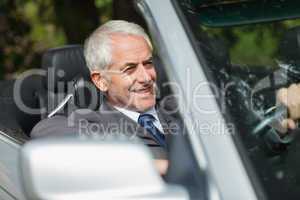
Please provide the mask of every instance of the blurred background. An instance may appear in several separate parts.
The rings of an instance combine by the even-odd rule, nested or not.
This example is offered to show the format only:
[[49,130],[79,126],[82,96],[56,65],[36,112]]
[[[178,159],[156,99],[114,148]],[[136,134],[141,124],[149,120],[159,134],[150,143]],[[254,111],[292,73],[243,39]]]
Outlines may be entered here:
[[96,28],[101,24],[110,19],[122,19],[135,22],[145,27],[143,20],[134,9],[133,0],[0,0],[0,80],[6,80],[15,78],[20,73],[30,68],[39,68],[41,64],[41,56],[48,48],[60,46],[66,44],[83,44],[85,38]]
[[[47,49],[67,44],[83,44],[85,38],[97,27],[108,20],[113,19],[122,19],[137,23],[146,28],[145,24],[142,18],[135,10],[133,4],[133,0],[0,0],[0,80],[5,80],[14,79],[17,75],[26,70],[32,68],[39,68],[41,64],[41,56]],[[198,27],[202,32],[223,39],[230,52],[232,62],[241,66],[247,65],[252,66],[270,66],[271,68],[277,65],[275,62],[279,54],[278,47],[283,33],[291,27],[300,25],[300,20],[286,20],[288,21],[238,27],[218,28]]]

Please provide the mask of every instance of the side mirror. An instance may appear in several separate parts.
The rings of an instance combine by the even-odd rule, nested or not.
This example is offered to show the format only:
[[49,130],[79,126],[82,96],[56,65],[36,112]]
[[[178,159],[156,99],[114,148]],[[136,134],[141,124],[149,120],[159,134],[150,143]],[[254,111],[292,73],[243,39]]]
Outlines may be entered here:
[[34,140],[25,144],[21,151],[21,176],[26,196],[29,199],[42,199],[46,200],[51,199],[152,199],[189,199],[186,190],[178,186],[174,186],[166,185],[154,167],[150,153],[146,147],[140,144],[135,144],[124,141],[104,141],[94,140],[62,139],[57,140],[49,139]]

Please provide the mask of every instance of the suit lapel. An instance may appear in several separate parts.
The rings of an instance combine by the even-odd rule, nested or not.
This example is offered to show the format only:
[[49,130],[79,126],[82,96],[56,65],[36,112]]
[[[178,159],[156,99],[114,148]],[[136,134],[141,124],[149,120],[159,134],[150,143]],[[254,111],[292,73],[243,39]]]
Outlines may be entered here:
[[[126,126],[125,128],[126,134],[130,136],[134,136],[134,135],[138,137],[147,145],[153,146],[158,145],[155,138],[136,122],[124,114],[120,112],[104,101],[101,105],[100,107],[100,111],[101,115],[109,115],[109,121],[105,123],[116,122],[121,122],[124,124],[121,126]],[[122,129],[119,130],[124,130],[124,128]],[[104,117],[107,118],[107,116]]]

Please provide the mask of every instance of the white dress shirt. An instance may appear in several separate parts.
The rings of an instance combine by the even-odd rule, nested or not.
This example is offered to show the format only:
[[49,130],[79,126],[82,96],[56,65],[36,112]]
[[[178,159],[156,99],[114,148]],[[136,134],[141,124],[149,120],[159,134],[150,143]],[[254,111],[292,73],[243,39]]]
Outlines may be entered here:
[[[138,123],[138,119],[141,113],[134,111],[119,107],[115,106],[113,107],[117,109],[117,110],[127,116],[133,120]],[[161,124],[156,111],[154,107],[152,107],[152,108],[142,114],[151,114],[155,119],[153,123],[156,128],[162,133],[164,133],[163,128]]]

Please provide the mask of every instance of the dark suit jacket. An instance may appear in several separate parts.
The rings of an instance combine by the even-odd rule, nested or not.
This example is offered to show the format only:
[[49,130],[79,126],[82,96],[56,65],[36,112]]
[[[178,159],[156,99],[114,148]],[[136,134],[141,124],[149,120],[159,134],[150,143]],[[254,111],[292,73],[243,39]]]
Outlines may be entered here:
[[94,111],[86,109],[79,109],[74,111],[67,117],[60,115],[56,115],[51,118],[45,119],[41,121],[35,126],[31,132],[31,137],[34,138],[46,137],[77,136],[101,138],[105,138],[107,136],[121,137],[131,139],[134,141],[139,140],[148,146],[149,146],[154,158],[159,159],[163,159],[167,158],[168,147],[171,135],[176,134],[180,131],[181,127],[177,120],[173,117],[165,113],[162,109],[158,108],[156,110],[162,126],[163,127],[167,145],[167,149],[159,145],[151,134],[150,134],[142,127],[137,123],[105,102],[103,102],[100,107],[99,111]]

